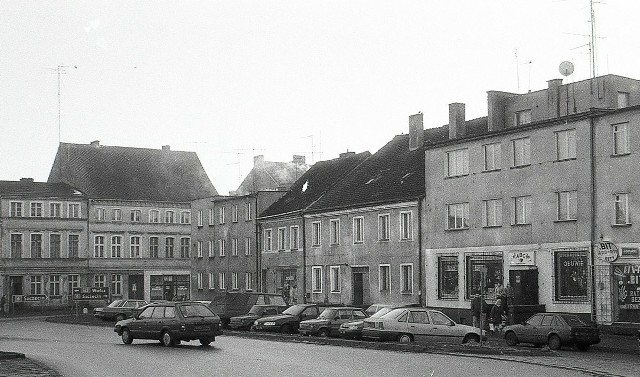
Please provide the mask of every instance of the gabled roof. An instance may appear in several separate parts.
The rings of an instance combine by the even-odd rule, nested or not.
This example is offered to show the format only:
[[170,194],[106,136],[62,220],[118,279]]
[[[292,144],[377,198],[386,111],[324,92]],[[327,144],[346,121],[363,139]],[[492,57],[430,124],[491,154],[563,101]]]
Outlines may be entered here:
[[40,199],[50,198],[67,199],[71,198],[76,199],[81,199],[85,198],[83,193],[64,183],[57,183],[35,182],[31,180],[22,180],[20,181],[0,181],[0,197]]
[[177,202],[186,202],[195,199],[217,195],[217,192],[206,174],[196,153],[190,152],[113,146],[108,146],[61,143],[48,179],[49,182],[64,182],[80,189],[90,198],[99,199],[139,200]]
[[317,162],[294,183],[286,194],[260,214],[260,217],[265,217],[286,214],[303,210],[320,198],[335,184],[352,172],[352,170],[372,155],[368,152],[363,152],[358,154],[353,153],[331,160]]
[[245,195],[259,191],[272,190],[286,190],[301,176],[309,169],[309,165],[292,162],[281,162],[263,161],[255,165],[236,190],[235,195]]

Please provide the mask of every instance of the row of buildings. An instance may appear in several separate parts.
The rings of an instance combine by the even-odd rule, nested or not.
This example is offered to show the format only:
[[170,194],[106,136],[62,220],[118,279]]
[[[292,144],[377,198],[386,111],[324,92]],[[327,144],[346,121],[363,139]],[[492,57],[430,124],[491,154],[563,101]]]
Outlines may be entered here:
[[396,136],[374,154],[345,152],[337,158],[307,166],[299,155],[290,163],[271,163],[258,156],[253,169],[232,196],[218,195],[194,153],[106,146],[61,144],[47,183],[0,181],[0,289],[8,295],[44,295],[50,304],[67,304],[73,287],[108,286],[112,297],[209,299],[218,292],[237,291],[281,292],[293,302],[321,302],[364,306],[376,302],[417,303],[442,309],[460,322],[470,322],[470,299],[482,290],[490,299],[501,284],[508,287],[511,303],[521,310],[544,310],[580,313],[600,323],[640,322],[640,240],[633,225],[639,221],[640,186],[635,169],[639,164],[640,81],[614,75],[563,84],[561,79],[550,80],[546,89],[524,94],[488,91],[486,117],[466,120],[464,103],[450,103],[448,125],[425,129],[422,112],[409,117],[408,133]]

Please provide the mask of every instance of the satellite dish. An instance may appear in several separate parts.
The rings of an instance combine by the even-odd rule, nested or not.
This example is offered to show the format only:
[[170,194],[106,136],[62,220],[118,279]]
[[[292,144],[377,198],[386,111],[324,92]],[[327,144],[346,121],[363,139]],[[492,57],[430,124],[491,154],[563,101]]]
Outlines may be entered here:
[[559,66],[559,71],[563,76],[567,76],[571,75],[574,71],[574,64],[568,61],[563,61]]

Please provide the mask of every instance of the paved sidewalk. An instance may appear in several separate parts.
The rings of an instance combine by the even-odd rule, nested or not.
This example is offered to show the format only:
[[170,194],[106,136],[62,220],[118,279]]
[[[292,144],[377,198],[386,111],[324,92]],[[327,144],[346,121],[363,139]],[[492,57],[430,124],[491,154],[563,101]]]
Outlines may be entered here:
[[0,351],[0,377],[11,376],[43,376],[60,377],[61,375],[54,370],[40,363],[25,357],[25,355],[20,353]]

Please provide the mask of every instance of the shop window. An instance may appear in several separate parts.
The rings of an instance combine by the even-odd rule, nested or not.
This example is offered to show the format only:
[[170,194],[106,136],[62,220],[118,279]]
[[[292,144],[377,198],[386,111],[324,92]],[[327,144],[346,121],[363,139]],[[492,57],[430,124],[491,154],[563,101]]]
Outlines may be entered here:
[[489,298],[495,298],[495,288],[498,283],[502,283],[503,279],[503,260],[501,255],[485,255],[479,254],[477,255],[470,255],[466,257],[466,287],[465,298],[470,299],[472,295],[480,293],[482,270],[486,268],[486,274],[484,283],[485,291],[485,295]]
[[443,256],[438,258],[438,298],[443,299],[458,299],[459,294],[458,283],[458,260],[456,256]]
[[555,268],[555,297],[556,301],[584,302],[588,301],[588,251],[583,250],[577,251],[556,251],[554,256]]

